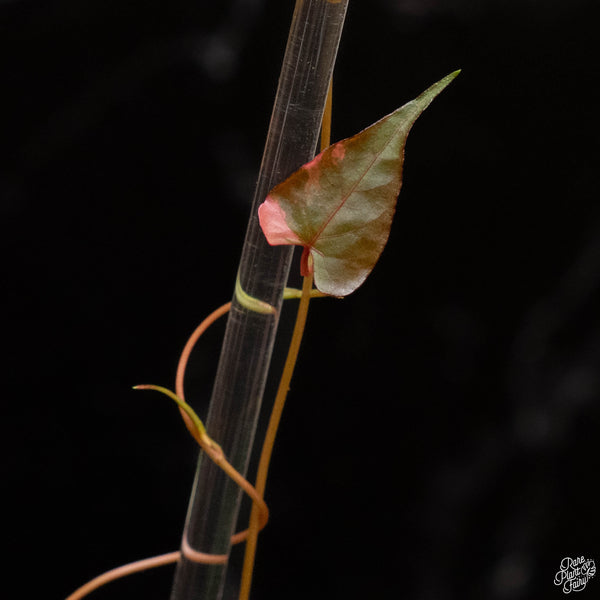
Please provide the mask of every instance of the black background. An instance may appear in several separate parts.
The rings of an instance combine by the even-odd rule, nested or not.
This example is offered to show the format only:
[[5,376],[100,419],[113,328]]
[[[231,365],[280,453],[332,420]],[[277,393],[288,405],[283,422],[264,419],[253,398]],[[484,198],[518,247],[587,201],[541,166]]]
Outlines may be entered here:
[[[333,138],[343,139],[391,111],[455,68],[464,71],[415,125],[408,142],[403,187],[388,247],[366,285],[347,299],[315,302],[275,453],[268,495],[273,520],[260,538],[253,598],[547,599],[564,597],[552,580],[564,555],[600,559],[597,477],[600,379],[600,216],[595,175],[598,159],[597,21],[591,0],[530,0],[351,0],[335,75]],[[17,584],[22,598],[62,598],[93,575],[122,563],[178,548],[197,452],[172,406],[157,396],[130,390],[138,382],[172,385],[178,353],[195,326],[208,312],[230,297],[292,11],[292,0],[171,1],[73,0],[40,2],[0,2],[0,184],[4,366],[2,477],[8,560],[4,581]],[[195,354],[187,392],[200,414],[205,415],[223,324],[208,333]],[[109,585],[94,598],[168,598],[173,569],[166,567]],[[283,315],[278,355],[284,352],[294,313],[290,304]],[[281,359],[277,358],[268,394],[273,392]],[[597,577],[582,594],[594,597]]]

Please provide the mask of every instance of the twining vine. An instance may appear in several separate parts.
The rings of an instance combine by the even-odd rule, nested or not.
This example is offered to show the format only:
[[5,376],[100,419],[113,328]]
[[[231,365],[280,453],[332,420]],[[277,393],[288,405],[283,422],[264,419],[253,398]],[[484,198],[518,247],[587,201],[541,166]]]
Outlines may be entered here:
[[[201,420],[185,400],[183,385],[188,358],[201,335],[210,325],[230,310],[231,302],[223,305],[208,316],[196,329],[184,347],[177,369],[175,392],[156,385],[137,385],[135,389],[160,391],[176,403],[187,428],[203,451],[250,497],[252,504],[249,528],[232,535],[231,545],[246,542],[239,600],[249,600],[258,534],[268,521],[269,513],[264,496],[272,451],[304,332],[311,297],[326,296],[343,297],[355,291],[372,271],[387,242],[402,180],[405,142],[412,125],[438,94],[452,82],[460,71],[455,71],[430,87],[418,97],[351,138],[330,145],[331,114],[332,108],[330,84],[322,125],[321,153],[272,190],[258,209],[258,217],[267,241],[272,245],[298,245],[303,248],[301,261],[302,291],[285,289],[284,298],[300,298],[294,330],[263,444],[254,487],[227,460],[220,446],[208,434]],[[192,561],[209,564],[225,564],[229,555],[207,554],[192,548],[184,535],[181,550],[128,564],[100,575],[71,594],[66,600],[79,600],[102,585],[129,574],[178,561],[182,554]],[[235,289],[236,300],[247,309],[262,313],[274,313],[276,308],[247,294],[237,279]]]

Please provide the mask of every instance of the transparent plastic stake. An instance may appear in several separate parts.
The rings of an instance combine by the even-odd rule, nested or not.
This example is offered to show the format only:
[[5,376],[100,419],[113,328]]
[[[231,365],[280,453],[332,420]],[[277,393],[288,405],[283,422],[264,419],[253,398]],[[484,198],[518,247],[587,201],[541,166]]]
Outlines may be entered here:
[[[229,460],[240,473],[246,473],[251,452],[274,341],[283,291],[288,276],[293,249],[287,246],[269,247],[258,224],[257,208],[271,189],[314,156],[329,83],[332,74],[347,7],[348,0],[297,0],[292,22],[238,273],[238,283],[228,321],[206,424],[208,433],[220,444]],[[212,462],[200,455],[182,539],[195,551],[213,554],[229,554],[231,537],[237,521],[241,492]],[[183,551],[176,572],[170,600],[221,600],[223,593],[227,564],[208,565],[195,562]],[[240,302],[246,293],[275,309],[257,311]]]

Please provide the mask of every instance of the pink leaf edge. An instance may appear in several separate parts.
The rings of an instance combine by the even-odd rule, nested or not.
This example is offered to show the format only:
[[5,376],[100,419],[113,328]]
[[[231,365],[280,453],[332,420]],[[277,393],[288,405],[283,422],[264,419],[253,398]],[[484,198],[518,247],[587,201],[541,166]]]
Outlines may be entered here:
[[296,233],[291,230],[286,221],[285,213],[279,204],[268,196],[264,202],[259,207],[258,212],[259,222],[269,244],[273,246],[278,245],[304,245]]

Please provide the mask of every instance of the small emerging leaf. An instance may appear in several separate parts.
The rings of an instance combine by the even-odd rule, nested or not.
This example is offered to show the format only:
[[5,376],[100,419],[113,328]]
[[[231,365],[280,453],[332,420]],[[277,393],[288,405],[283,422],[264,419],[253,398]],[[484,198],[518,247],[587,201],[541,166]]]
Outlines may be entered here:
[[374,267],[388,239],[397,198],[400,191],[405,142],[412,125],[438,94],[459,74],[457,70],[432,86],[418,97],[356,135],[332,145],[273,189],[259,208],[259,220],[268,242],[272,245],[299,245],[304,247],[302,270],[304,275],[313,268],[316,287],[323,293],[338,296],[348,295],[361,285]]

